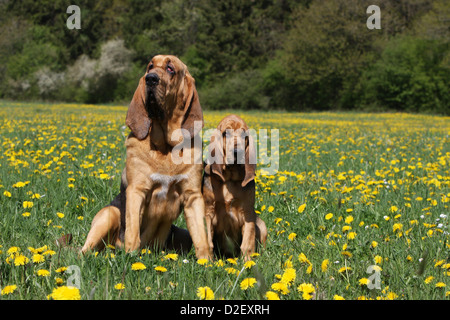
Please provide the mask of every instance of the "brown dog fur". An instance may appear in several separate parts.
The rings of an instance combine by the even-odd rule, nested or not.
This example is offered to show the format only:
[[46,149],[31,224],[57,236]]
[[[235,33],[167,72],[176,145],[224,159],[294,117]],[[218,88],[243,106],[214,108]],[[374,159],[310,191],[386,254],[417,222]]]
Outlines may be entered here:
[[[267,231],[264,221],[257,216],[254,210],[255,196],[255,181],[254,181],[256,165],[255,152],[252,138],[248,131],[248,127],[244,120],[235,115],[229,115],[220,122],[215,133],[211,138],[210,153],[216,160],[222,158],[222,163],[216,163],[206,164],[202,189],[206,210],[206,219],[209,245],[217,253],[227,256],[236,256],[240,250],[245,259],[249,259],[252,253],[254,253],[259,243],[265,246]],[[237,157],[230,157],[230,153],[245,153],[245,157],[239,162]],[[233,130],[227,135],[227,129]],[[232,142],[227,147],[227,140]]]
[[[186,129],[192,140],[198,132],[198,126],[194,126],[194,121],[200,121],[203,125],[203,117],[194,80],[187,68],[177,57],[158,55],[149,63],[145,74],[140,80],[128,110],[126,123],[132,130],[126,141],[126,165],[123,172],[120,193],[110,204],[98,212],[93,221],[82,252],[92,249],[101,249],[105,243],[125,248],[129,252],[147,246],[188,250],[193,242],[198,258],[210,258],[210,250],[204,223],[204,202],[201,191],[203,165],[194,163],[194,154],[202,154],[192,142],[190,147],[182,150],[191,155],[192,162],[177,164],[172,161],[171,151],[180,141],[172,141],[172,134],[178,129]],[[173,221],[178,217],[183,209],[188,232],[173,225]]]

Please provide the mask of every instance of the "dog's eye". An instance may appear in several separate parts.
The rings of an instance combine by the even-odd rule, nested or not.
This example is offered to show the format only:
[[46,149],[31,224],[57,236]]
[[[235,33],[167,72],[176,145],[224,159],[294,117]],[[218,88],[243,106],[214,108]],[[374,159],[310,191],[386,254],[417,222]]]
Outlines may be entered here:
[[150,64],[148,68],[147,72],[152,69],[153,69],[153,64]]
[[167,71],[168,73],[173,75],[175,72],[174,68],[172,66],[168,65],[167,67]]

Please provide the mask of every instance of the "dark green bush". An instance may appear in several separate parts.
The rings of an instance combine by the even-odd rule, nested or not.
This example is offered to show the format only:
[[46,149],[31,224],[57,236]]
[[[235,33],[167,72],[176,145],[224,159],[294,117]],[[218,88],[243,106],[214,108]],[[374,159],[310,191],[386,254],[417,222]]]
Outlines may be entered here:
[[383,106],[389,109],[412,112],[437,112],[449,114],[450,104],[450,69],[443,67],[443,60],[449,51],[449,46],[438,41],[420,39],[409,37],[399,37],[389,42],[382,54],[380,59],[375,63],[364,73],[362,82],[363,94],[363,104],[379,106]]

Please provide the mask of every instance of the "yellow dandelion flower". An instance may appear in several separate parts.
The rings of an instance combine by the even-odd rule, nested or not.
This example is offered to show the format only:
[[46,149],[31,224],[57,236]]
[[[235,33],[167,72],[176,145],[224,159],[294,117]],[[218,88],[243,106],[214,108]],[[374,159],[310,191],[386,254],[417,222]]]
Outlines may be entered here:
[[442,265],[445,261],[446,260],[440,260],[436,262],[434,266],[434,267],[438,267]]
[[53,250],[47,250],[41,254],[45,256],[46,255],[47,255],[51,256],[56,254],[57,253]]
[[65,286],[60,286],[62,287],[55,288],[50,296],[53,300],[80,300],[81,298],[80,294],[79,289],[75,287]]
[[347,267],[345,266],[341,268],[337,271],[340,273],[343,273],[347,271],[351,271],[352,269],[351,267]]
[[351,258],[353,256],[351,252],[347,251],[342,251],[341,254],[347,257]]
[[334,295],[333,298],[333,300],[345,300],[345,298],[341,296],[337,295]]
[[302,263],[306,263],[310,264],[310,263],[305,254],[304,253],[300,253],[298,257],[298,260]]
[[13,184],[13,187],[16,188],[21,188],[25,186],[26,184],[23,182],[18,182],[15,184]]
[[139,271],[140,270],[144,270],[148,268],[141,262],[136,262],[131,265],[131,270]]
[[113,287],[117,290],[121,290],[125,289],[125,285],[122,283],[118,283]]
[[432,276],[428,276],[430,277],[428,277],[423,281],[427,284],[428,284],[435,278]]
[[226,261],[229,263],[236,265],[237,265],[237,259],[235,258],[228,258]]
[[245,269],[249,269],[253,267],[256,263],[254,261],[250,260],[246,262],[245,263],[244,265]]
[[306,203],[303,204],[298,207],[298,213],[303,213],[306,207]]
[[371,247],[374,248],[376,248],[378,246],[378,242],[376,241],[372,241],[371,243]]
[[343,226],[342,231],[342,232],[346,232],[352,230],[352,227],[350,226]]
[[393,232],[395,233],[397,231],[401,231],[403,226],[401,223],[397,223],[393,225]]
[[212,290],[207,286],[203,287],[201,287],[197,288],[197,297],[198,297],[202,300],[213,300],[214,298],[214,294]]
[[266,299],[269,300],[280,300],[280,299],[277,293],[276,293],[272,291],[267,291],[265,294]]
[[272,289],[279,292],[284,295],[286,295],[290,292],[286,284],[285,284],[281,282],[275,282],[277,283],[273,283],[271,287]]
[[386,299],[389,300],[394,300],[399,296],[393,292],[390,292],[386,295]]
[[219,267],[223,267],[224,265],[224,261],[221,259],[219,259],[219,260],[215,262],[215,266]]
[[440,282],[436,283],[435,287],[438,288],[442,288],[446,287],[446,284],[443,282]]
[[167,271],[168,270],[164,267],[161,266],[157,266],[153,269],[156,271],[163,273]]
[[328,213],[325,217],[326,220],[331,220],[329,219],[333,218],[333,214],[332,213]]
[[131,269],[137,271],[141,270],[145,270],[146,269],[145,265],[141,262],[137,262],[132,264]]
[[362,286],[366,285],[370,282],[369,281],[367,278],[363,278],[359,280],[359,284]]
[[383,258],[380,256],[378,255],[374,257],[374,262],[377,264],[379,264],[383,262]]
[[292,241],[296,238],[297,234],[295,233],[290,233],[288,237],[288,240]]
[[14,265],[17,266],[24,265],[28,263],[30,259],[25,256],[20,254],[14,258]]
[[328,269],[329,263],[329,259],[326,259],[322,261],[321,268],[322,272],[326,272]]
[[7,197],[11,197],[12,195],[9,191],[5,191],[4,190],[3,195]]
[[238,270],[234,268],[230,267],[226,268],[225,267],[225,272],[226,270],[228,274],[234,274],[238,273]]
[[170,253],[172,254],[168,254],[164,256],[164,259],[169,260],[177,261],[178,257],[178,254],[174,253]]
[[43,277],[48,277],[50,275],[50,271],[43,269],[41,269],[37,271],[37,275]]
[[12,247],[11,247],[7,250],[7,254],[10,255],[12,255],[16,253],[20,252],[20,248],[15,246]]
[[350,232],[349,234],[348,232],[347,239],[352,240],[356,238],[357,233],[355,232]]
[[244,291],[255,286],[253,285],[257,283],[257,281],[256,279],[251,277],[252,278],[247,278],[243,279],[240,285],[241,290],[245,290]]
[[15,285],[7,285],[9,286],[5,286],[1,291],[1,295],[3,296],[4,295],[8,295],[13,293],[17,288],[17,286]]
[[309,283],[302,283],[297,287],[297,291],[300,293],[302,293],[302,296],[304,300],[309,300],[313,298],[313,294],[315,293],[315,289],[313,285]]
[[33,202],[29,201],[24,201],[22,205],[24,209],[28,208],[32,208],[33,206]]
[[296,277],[296,270],[293,268],[286,268],[281,278],[280,282],[281,282],[289,286],[295,281]]
[[32,262],[35,263],[41,263],[45,261],[45,259],[43,255],[37,253],[32,256]]
[[202,265],[204,265],[208,263],[208,259],[199,259],[197,262],[197,264]]
[[354,220],[353,216],[350,215],[346,217],[344,222],[347,224],[349,224]]
[[269,206],[268,208],[268,212],[272,213],[274,211],[274,207],[273,206]]

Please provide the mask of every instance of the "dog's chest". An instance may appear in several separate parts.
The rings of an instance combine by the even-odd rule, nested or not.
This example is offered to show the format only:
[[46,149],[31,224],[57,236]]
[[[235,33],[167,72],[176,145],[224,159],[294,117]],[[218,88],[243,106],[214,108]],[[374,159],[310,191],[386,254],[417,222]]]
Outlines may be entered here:
[[165,201],[168,200],[169,194],[178,195],[177,186],[188,179],[188,175],[184,174],[170,175],[155,173],[149,175],[153,185],[153,199],[161,201]]

